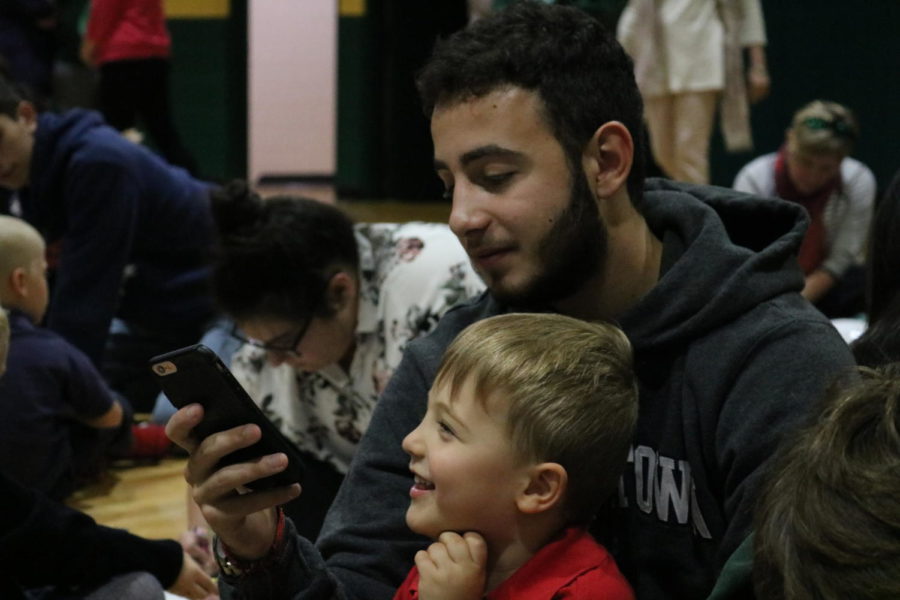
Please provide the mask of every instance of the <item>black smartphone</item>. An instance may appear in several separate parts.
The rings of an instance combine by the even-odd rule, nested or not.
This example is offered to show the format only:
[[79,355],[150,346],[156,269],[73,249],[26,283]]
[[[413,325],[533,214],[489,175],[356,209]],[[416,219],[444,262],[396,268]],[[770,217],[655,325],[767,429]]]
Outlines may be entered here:
[[261,439],[252,446],[238,450],[222,458],[218,466],[250,461],[262,456],[280,452],[287,455],[289,465],[281,472],[246,484],[253,489],[266,489],[301,482],[305,470],[298,451],[266,417],[216,354],[204,345],[196,344],[150,358],[150,367],[163,392],[176,407],[181,408],[193,403],[200,403],[204,409],[204,418],[195,429],[195,434],[202,439],[216,432],[251,423],[258,425],[263,433]]

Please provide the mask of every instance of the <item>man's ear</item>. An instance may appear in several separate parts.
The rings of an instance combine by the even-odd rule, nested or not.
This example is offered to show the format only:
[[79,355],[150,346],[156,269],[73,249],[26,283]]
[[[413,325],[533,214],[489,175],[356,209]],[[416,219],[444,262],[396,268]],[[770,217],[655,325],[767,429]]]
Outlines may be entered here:
[[583,153],[583,165],[590,184],[597,198],[608,198],[613,196],[625,185],[634,161],[634,143],[631,134],[625,125],[617,121],[610,121],[599,127],[588,142]]
[[560,504],[567,488],[567,473],[564,467],[557,463],[548,462],[538,464],[531,467],[529,480],[525,488],[518,496],[516,500],[519,510],[526,514],[534,514],[546,511]]
[[34,105],[27,101],[20,101],[17,107],[17,117],[23,121],[28,127],[32,133],[36,128],[37,122],[37,111]]

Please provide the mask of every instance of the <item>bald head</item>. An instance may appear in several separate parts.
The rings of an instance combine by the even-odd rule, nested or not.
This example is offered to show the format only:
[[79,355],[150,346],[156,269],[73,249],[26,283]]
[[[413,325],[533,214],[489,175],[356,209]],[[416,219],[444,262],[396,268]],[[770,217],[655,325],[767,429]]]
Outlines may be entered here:
[[0,215],[0,277],[3,281],[7,281],[14,268],[31,268],[35,260],[44,258],[45,245],[42,237],[37,230],[23,220],[11,216]]

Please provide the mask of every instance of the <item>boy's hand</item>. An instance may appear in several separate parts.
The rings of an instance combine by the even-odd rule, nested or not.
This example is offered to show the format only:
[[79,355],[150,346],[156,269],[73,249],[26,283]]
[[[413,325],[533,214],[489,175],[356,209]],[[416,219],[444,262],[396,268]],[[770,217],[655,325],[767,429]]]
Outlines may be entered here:
[[415,557],[415,563],[419,571],[419,600],[479,600],[483,597],[486,578],[487,546],[483,538],[478,533],[468,532],[462,536],[453,532],[444,532],[439,536],[438,541],[430,545],[427,550],[419,551]]
[[177,579],[173,585],[168,590],[183,597],[195,600],[218,598],[218,592],[216,584],[212,580],[194,560],[185,552],[183,556],[183,562],[181,570]]
[[214,557],[211,546],[212,542],[210,533],[205,527],[195,527],[182,533],[178,541],[187,554],[191,556],[209,576],[214,576],[218,574],[218,566]]

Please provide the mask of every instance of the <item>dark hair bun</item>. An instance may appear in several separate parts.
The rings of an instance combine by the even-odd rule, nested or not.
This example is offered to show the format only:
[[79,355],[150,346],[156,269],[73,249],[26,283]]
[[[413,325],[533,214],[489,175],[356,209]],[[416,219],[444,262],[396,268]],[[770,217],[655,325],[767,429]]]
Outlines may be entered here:
[[233,180],[224,186],[215,190],[211,195],[211,204],[213,216],[220,236],[224,239],[235,236],[242,237],[251,233],[256,229],[263,214],[263,201],[250,187],[245,180]]

